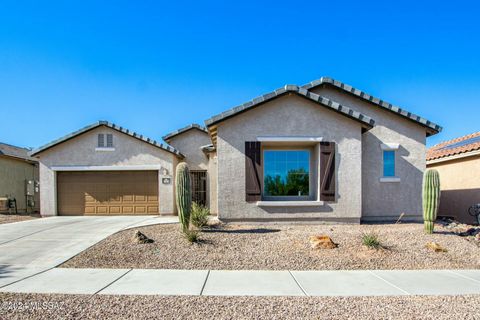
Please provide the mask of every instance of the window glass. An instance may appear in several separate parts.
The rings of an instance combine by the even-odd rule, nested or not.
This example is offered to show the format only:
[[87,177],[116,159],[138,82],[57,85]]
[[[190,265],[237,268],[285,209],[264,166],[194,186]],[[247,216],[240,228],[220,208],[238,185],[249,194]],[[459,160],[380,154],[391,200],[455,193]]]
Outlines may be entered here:
[[110,148],[114,147],[113,146],[113,135],[111,134],[106,134],[107,140],[106,138],[107,142],[106,146]]
[[308,150],[266,150],[264,153],[264,196],[309,196],[309,191],[310,154]]
[[395,175],[395,151],[388,150],[384,150],[386,151],[383,151],[383,176],[386,177],[394,177]]
[[100,148],[105,146],[104,139],[104,134],[98,134],[98,147],[100,147]]

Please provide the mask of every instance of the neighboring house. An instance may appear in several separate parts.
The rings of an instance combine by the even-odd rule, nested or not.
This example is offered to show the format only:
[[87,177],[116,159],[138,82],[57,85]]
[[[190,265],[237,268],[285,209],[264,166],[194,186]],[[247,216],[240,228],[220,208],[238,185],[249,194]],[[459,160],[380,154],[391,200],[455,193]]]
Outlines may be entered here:
[[7,197],[16,200],[18,212],[24,213],[27,212],[37,212],[40,208],[39,203],[38,182],[39,176],[37,159],[30,157],[29,154],[30,149],[22,148],[3,143],[0,143],[0,197]]
[[439,215],[453,217],[465,223],[472,223],[476,222],[475,218],[468,214],[468,208],[474,204],[480,203],[480,131],[472,134],[461,137],[438,144],[427,150],[427,168],[439,170],[441,186],[441,197],[440,202]]
[[290,85],[252,100],[205,121],[206,128],[194,124],[167,135],[163,139],[172,146],[160,144],[106,122],[99,122],[35,150],[32,154],[39,158],[42,189],[42,214],[175,214],[174,195],[174,170],[178,161],[186,161],[192,171],[193,199],[206,204],[223,221],[271,221],[316,222],[333,221],[355,223],[362,221],[392,221],[404,213],[404,220],[421,220],[421,185],[425,163],[425,137],[438,133],[441,127],[412,113],[330,78],[323,78],[301,87]]

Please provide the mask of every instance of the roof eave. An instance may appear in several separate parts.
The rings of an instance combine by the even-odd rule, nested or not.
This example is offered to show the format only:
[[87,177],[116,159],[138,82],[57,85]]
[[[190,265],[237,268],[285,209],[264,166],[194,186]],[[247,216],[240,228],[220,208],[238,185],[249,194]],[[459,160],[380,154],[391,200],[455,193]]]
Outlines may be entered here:
[[45,145],[31,151],[29,154],[32,157],[36,156],[57,145],[68,141],[78,136],[101,126],[104,126],[122,133],[134,138],[171,153],[177,156],[182,159],[185,157],[184,155],[174,148],[168,145],[164,145],[156,141],[138,134],[122,127],[114,124],[107,121],[98,121],[94,123],[71,133],[65,136],[55,140]]
[[170,140],[177,136],[187,132],[193,129],[196,129],[204,133],[208,134],[208,130],[204,127],[198,124],[194,123],[185,127],[172,132],[167,134],[162,137],[163,140],[168,142],[168,140]]
[[342,82],[329,77],[324,77],[313,81],[302,86],[303,89],[310,90],[323,85],[329,85],[342,90],[347,93],[381,107],[389,111],[424,127],[427,129],[427,136],[431,136],[437,134],[442,131],[442,127],[437,124],[410,112],[404,109],[382,100]]

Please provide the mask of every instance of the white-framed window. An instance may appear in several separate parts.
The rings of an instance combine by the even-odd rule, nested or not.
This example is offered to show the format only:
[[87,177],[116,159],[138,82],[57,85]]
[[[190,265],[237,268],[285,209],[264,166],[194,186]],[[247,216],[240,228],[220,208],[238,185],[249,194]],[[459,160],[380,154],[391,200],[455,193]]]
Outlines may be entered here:
[[310,193],[311,176],[310,163],[311,154],[309,149],[289,149],[285,150],[279,149],[265,149],[263,152],[263,171],[263,196],[269,198],[279,198],[283,197],[302,198],[308,197]]
[[98,133],[97,138],[97,146],[95,150],[98,151],[114,151],[115,149],[114,147],[113,134]]
[[98,142],[97,145],[98,148],[102,148],[105,147],[105,135],[103,134],[98,134],[97,139]]
[[399,143],[387,143],[381,144],[381,148],[383,155],[382,154],[383,161],[382,176],[380,179],[381,182],[400,182],[400,178],[396,174],[396,153],[399,148]]
[[106,147],[109,148],[113,148],[113,135],[111,134],[106,134]]

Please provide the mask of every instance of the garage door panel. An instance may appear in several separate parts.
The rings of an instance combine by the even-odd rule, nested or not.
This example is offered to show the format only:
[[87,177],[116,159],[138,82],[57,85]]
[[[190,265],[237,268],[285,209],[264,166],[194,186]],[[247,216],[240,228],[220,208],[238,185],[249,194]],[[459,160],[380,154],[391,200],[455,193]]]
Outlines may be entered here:
[[158,214],[158,172],[154,171],[116,171],[114,172],[59,172],[57,175],[57,191],[58,211],[60,215],[93,215],[97,214],[101,215],[134,214]]

